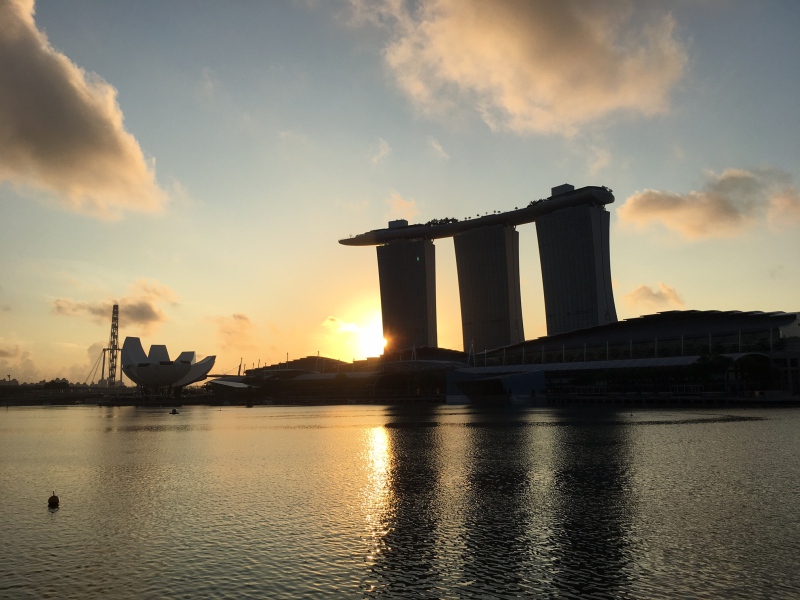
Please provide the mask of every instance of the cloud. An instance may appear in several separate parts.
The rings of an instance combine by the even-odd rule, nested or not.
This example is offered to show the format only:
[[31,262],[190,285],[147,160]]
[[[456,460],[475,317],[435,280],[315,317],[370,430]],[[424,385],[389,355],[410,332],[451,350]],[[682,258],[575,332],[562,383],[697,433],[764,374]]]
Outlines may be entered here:
[[252,339],[252,335],[254,327],[251,321],[246,315],[239,313],[235,313],[228,317],[224,316],[212,317],[212,321],[217,324],[217,332],[224,349],[229,349],[233,348],[249,350],[255,347]]
[[[96,382],[102,377],[101,366],[98,360],[107,344],[107,340],[104,342],[95,342],[86,349],[85,362],[82,364],[73,364],[65,370],[65,376],[70,382],[77,383],[89,383]],[[118,365],[118,371],[116,377],[118,380],[121,369]],[[106,368],[106,375],[108,374],[107,367]]]
[[662,282],[658,282],[658,289],[652,288],[644,284],[640,285],[630,292],[622,297],[622,301],[632,309],[639,309],[645,312],[651,313],[663,310],[674,309],[683,309],[685,304],[676,289]]
[[429,145],[437,156],[445,160],[449,159],[449,155],[443,148],[438,140],[432,137],[428,137],[428,143]]
[[775,266],[767,271],[768,276],[772,280],[776,280],[781,274],[785,272],[786,268],[784,265],[780,264]]
[[117,300],[112,299],[98,302],[77,302],[70,299],[54,299],[52,312],[57,315],[88,318],[97,324],[110,323],[113,305],[118,303],[120,312],[119,316],[121,325],[126,327],[139,326],[143,332],[149,332],[153,326],[165,321],[166,316],[159,306],[164,303],[177,305],[177,296],[170,288],[155,280],[139,279],[130,286],[130,294]]
[[383,337],[380,313],[378,312],[365,317],[361,325],[347,321],[335,316],[328,316],[322,325],[328,332],[324,345],[328,346],[329,355],[342,357],[363,358],[379,356],[384,352],[385,342]]
[[323,325],[334,333],[355,333],[359,331],[358,325],[344,321],[345,320],[332,316],[328,316]]
[[386,200],[386,203],[389,207],[388,219],[405,219],[409,220],[420,214],[416,205],[416,201],[412,199],[406,200],[396,191],[392,191],[389,199]]
[[428,114],[442,114],[462,105],[475,110],[492,129],[524,134],[573,134],[581,126],[622,110],[651,116],[668,110],[668,93],[686,70],[687,54],[675,33],[676,25],[669,13],[628,0],[610,0],[599,4],[577,0],[505,0],[499,3],[479,0],[349,0],[355,23],[372,23],[389,30],[390,40],[384,49],[384,58],[399,87],[419,109]]
[[708,173],[706,183],[700,191],[693,191],[683,194],[667,191],[646,190],[633,194],[616,210],[622,223],[644,229],[655,222],[689,240],[736,236],[762,219],[776,230],[800,225],[800,195],[792,183],[791,176],[780,170],[767,167],[747,170],[741,169],[727,169],[720,174]]
[[325,336],[322,345],[325,356],[343,357],[361,355],[358,348],[362,328],[356,324],[344,320],[335,316],[328,316],[322,324],[323,328],[327,330],[328,335]]
[[792,186],[788,186],[778,190],[768,198],[767,205],[767,211],[766,215],[768,224],[774,229],[779,230],[790,227],[800,225],[800,194],[797,189]]
[[606,147],[600,146],[590,146],[588,149],[590,153],[590,156],[588,168],[591,175],[595,175],[600,171],[608,167],[611,163],[611,153]]
[[163,208],[168,196],[155,182],[154,162],[146,160],[136,139],[125,129],[116,89],[95,74],[87,73],[51,46],[45,34],[35,27],[33,0],[4,0],[0,5],[0,86],[0,179],[16,186],[39,189],[52,194],[63,208],[100,218],[119,218],[127,211],[155,212]]
[[6,347],[0,347],[0,358],[14,358],[20,355],[20,351],[19,346],[16,346],[12,348]]
[[209,99],[213,98],[218,86],[216,75],[211,69],[206,67],[202,69],[200,83],[200,88],[203,96]]
[[375,148],[370,161],[374,164],[378,164],[391,153],[391,147],[387,141],[383,138],[379,138]]
[[110,316],[113,300],[106,303],[96,303],[76,302],[69,299],[55,299],[53,302],[53,313],[58,315],[67,316],[77,316],[88,315],[93,317]]
[[283,130],[277,133],[279,139],[284,143],[302,146],[310,145],[312,141],[310,137],[302,131],[294,130]]
[[40,379],[40,372],[32,360],[30,352],[16,346],[13,348],[7,348],[0,347],[0,378],[7,379],[9,375],[20,383],[25,382],[38,382]]

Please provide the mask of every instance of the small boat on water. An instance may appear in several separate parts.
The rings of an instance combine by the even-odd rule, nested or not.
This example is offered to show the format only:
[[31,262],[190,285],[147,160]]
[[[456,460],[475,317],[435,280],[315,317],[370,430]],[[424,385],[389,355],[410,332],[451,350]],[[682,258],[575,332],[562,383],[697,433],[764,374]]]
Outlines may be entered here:
[[173,408],[170,413],[170,414],[175,415],[179,414],[179,413],[176,408]]

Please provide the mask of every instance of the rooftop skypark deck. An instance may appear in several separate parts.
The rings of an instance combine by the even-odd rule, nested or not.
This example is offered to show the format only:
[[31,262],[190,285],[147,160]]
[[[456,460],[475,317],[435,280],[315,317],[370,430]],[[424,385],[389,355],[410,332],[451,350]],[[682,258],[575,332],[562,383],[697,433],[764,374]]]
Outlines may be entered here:
[[454,219],[435,220],[428,224],[401,225],[372,231],[339,240],[340,244],[352,246],[374,246],[394,241],[419,239],[430,240],[451,237],[472,229],[496,225],[513,226],[534,222],[540,217],[565,208],[584,205],[599,206],[614,202],[614,196],[609,188],[602,186],[588,186],[578,189],[555,194],[546,199],[532,201],[528,206],[510,211],[485,215],[459,221]]

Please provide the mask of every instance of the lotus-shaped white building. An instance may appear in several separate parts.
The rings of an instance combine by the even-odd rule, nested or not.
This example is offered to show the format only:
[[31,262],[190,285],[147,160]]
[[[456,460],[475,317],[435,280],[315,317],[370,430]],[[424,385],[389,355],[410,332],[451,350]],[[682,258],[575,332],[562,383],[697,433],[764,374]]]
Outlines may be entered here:
[[122,370],[134,383],[154,391],[166,389],[179,389],[194,382],[204,379],[213,366],[216,356],[209,356],[196,363],[196,354],[192,351],[182,352],[174,361],[170,359],[167,349],[165,345],[151,345],[149,353],[145,355],[140,339],[136,337],[127,337],[124,342],[121,353]]

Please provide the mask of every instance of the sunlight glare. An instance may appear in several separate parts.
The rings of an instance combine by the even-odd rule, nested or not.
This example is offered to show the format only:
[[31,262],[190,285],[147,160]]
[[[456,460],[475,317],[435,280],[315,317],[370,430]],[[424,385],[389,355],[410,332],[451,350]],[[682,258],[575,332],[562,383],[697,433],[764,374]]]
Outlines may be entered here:
[[374,312],[370,317],[368,322],[358,330],[358,352],[363,357],[376,357],[382,355],[387,342],[383,336],[382,325],[382,321],[380,312]]
[[391,454],[388,435],[385,427],[375,427],[368,432],[367,439],[368,482],[364,492],[364,501],[363,508],[366,524],[366,530],[365,541],[367,545],[367,559],[371,562],[385,549],[385,543],[384,539],[388,531],[388,521],[390,517],[391,503],[391,489],[390,482]]

